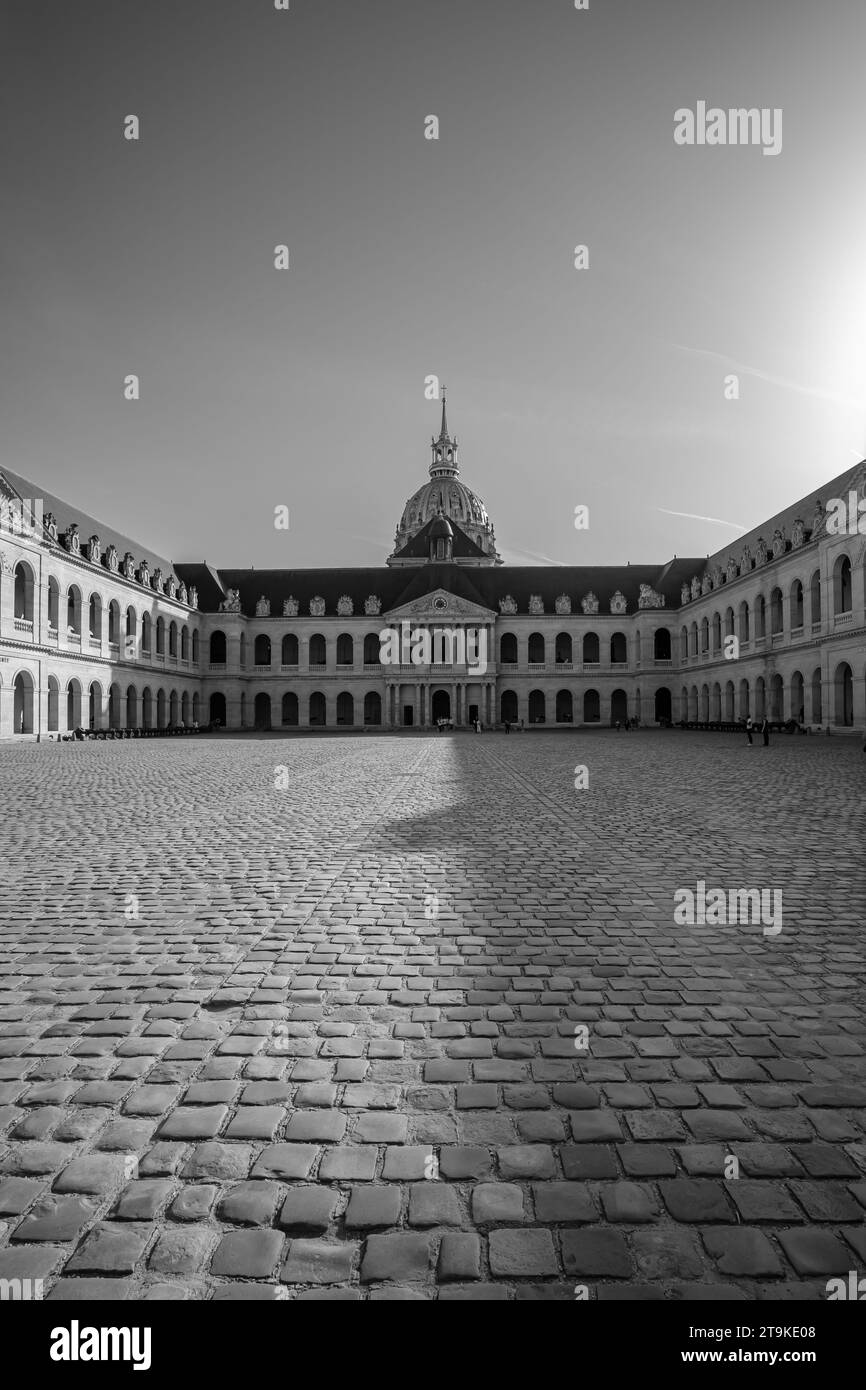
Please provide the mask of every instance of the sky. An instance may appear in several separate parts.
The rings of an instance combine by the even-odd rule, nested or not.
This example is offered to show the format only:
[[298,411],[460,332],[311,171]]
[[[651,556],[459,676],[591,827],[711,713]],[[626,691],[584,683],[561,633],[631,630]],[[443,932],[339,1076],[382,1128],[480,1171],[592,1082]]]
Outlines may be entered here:
[[[861,0],[593,0],[584,12],[565,0],[291,0],[288,12],[262,0],[4,0],[0,6],[0,461],[174,560],[262,568],[383,564],[406,499],[425,481],[441,407],[424,394],[430,376],[448,383],[448,421],[459,440],[460,477],[485,500],[506,563],[648,563],[711,553],[866,455],[866,296],[863,65],[866,13]],[[675,144],[675,111],[698,105],[782,109],[782,151],[769,157],[757,146]],[[138,115],[140,139],[124,139],[124,118]],[[274,268],[274,246],[289,246],[289,269]],[[139,376],[140,399],[124,399],[127,375]],[[275,529],[274,508],[289,507],[290,529]],[[574,529],[577,505],[589,507],[589,529]],[[439,139],[424,139],[427,116],[439,118]],[[576,245],[588,246],[588,268],[574,268]],[[739,398],[725,398],[728,375],[739,377]]]

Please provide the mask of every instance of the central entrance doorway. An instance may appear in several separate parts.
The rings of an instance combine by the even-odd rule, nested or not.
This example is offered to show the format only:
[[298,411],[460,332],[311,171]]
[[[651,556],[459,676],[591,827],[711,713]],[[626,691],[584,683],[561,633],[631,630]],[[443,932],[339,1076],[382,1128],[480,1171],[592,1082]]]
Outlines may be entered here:
[[434,724],[440,719],[451,719],[451,705],[450,694],[445,690],[440,689],[433,692],[432,701],[432,719]]
[[403,713],[403,723],[404,727],[413,726],[414,720],[414,710],[412,705],[408,704],[404,706]]

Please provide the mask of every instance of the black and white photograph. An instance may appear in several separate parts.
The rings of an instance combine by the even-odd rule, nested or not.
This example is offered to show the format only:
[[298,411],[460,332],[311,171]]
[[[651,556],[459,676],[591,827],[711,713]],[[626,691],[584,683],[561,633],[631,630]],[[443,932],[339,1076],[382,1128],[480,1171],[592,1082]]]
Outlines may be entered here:
[[165,1378],[279,1371],[306,1304],[342,1302],[566,1302],[573,1337],[604,1337],[608,1370],[650,1374],[722,1363],[830,1367],[852,1328],[838,1302],[866,1301],[866,180],[866,10],[859,0],[0,0],[0,1303],[32,1329],[20,1367],[56,1379],[103,1364]]

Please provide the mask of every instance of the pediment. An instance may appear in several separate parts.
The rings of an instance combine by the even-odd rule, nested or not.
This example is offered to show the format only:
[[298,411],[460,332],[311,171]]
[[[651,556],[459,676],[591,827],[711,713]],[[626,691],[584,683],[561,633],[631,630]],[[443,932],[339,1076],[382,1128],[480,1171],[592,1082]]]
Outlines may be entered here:
[[450,620],[473,621],[484,623],[495,621],[497,615],[493,610],[474,603],[443,588],[439,588],[408,603],[388,610],[386,617],[395,621],[408,620],[416,622],[446,623]]

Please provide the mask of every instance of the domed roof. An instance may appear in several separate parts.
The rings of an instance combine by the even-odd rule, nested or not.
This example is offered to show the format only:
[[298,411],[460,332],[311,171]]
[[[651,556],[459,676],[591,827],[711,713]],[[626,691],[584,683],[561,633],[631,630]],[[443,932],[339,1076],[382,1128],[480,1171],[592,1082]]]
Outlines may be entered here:
[[431,479],[415,492],[406,504],[401,518],[400,529],[412,535],[440,512],[461,524],[469,522],[486,527],[491,525],[489,516],[481,499],[467,486],[457,478],[437,478]]
[[494,528],[484,503],[473,490],[460,480],[457,459],[458,441],[449,434],[446,418],[443,386],[442,420],[439,436],[431,441],[432,458],[429,467],[430,477],[409,499],[405,505],[395,537],[395,554],[408,544],[420,530],[440,514],[448,521],[454,522],[476,544],[491,563],[501,563],[495,544]]

